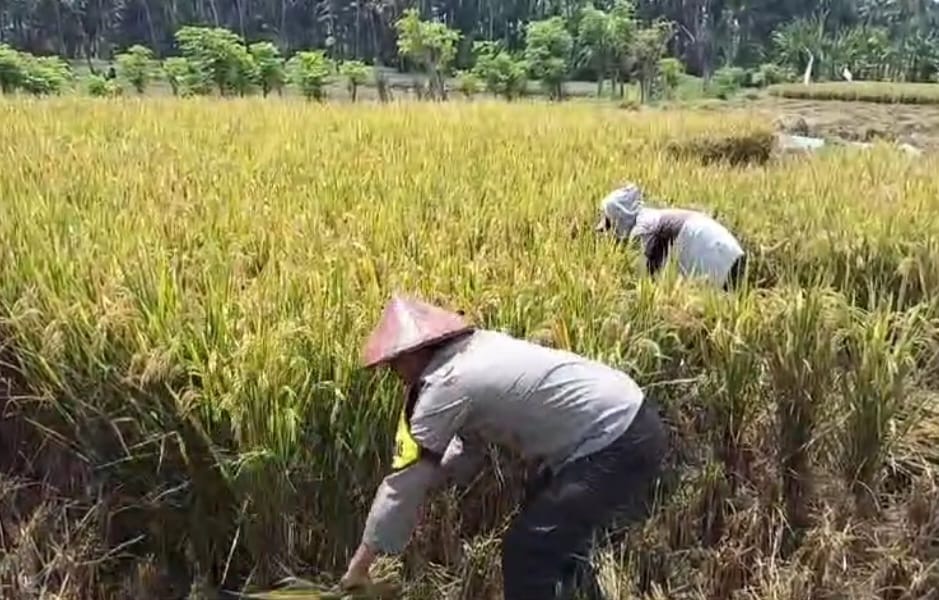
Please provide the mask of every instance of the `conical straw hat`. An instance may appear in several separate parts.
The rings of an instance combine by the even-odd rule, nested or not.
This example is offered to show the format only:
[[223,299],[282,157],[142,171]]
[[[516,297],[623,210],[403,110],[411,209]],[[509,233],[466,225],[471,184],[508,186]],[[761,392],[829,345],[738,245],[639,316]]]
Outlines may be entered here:
[[412,352],[471,330],[474,328],[458,314],[443,309],[412,298],[405,297],[395,294],[386,306],[379,322],[368,338],[363,351],[364,367],[372,367],[389,361],[405,353]]

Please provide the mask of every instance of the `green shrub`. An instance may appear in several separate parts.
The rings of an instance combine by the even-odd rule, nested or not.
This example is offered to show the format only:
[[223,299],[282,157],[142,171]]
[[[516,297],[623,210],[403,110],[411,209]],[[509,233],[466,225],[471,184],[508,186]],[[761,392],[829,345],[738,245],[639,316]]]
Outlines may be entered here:
[[472,71],[461,71],[457,73],[457,86],[461,93],[466,97],[471,98],[480,92],[482,85],[481,81]]
[[258,78],[262,93],[265,97],[272,91],[282,92],[286,77],[283,60],[277,47],[269,42],[259,42],[251,45],[249,49],[258,69]]
[[154,77],[156,66],[153,56],[153,52],[148,48],[140,45],[135,45],[116,57],[119,75],[126,81],[140,94],[144,93],[147,86]]
[[340,67],[340,74],[345,78],[348,90],[353,102],[357,101],[359,87],[365,84],[368,79],[369,69],[367,65],[360,61],[355,60],[353,61],[344,61]]
[[62,92],[72,79],[72,74],[68,65],[64,60],[56,56],[36,57],[29,55],[24,55],[24,75],[21,86],[27,92],[36,96],[51,95],[57,95]]
[[5,44],[0,44],[0,91],[4,94],[9,94],[14,92],[22,85],[25,76],[24,71],[24,60],[20,53]]
[[305,98],[310,99],[322,100],[325,95],[325,87],[328,83],[333,67],[332,63],[322,51],[305,51],[296,53],[290,60],[287,66],[291,82],[299,87]]
[[116,97],[123,94],[123,88],[114,80],[108,79],[99,75],[91,74],[86,81],[86,87],[88,94],[94,97]]
[[741,88],[745,86],[747,82],[747,74],[744,69],[737,67],[726,67],[716,71],[711,83],[714,93],[718,98],[727,99]]
[[752,83],[757,87],[765,87],[778,84],[791,80],[791,73],[785,68],[774,63],[764,63],[753,72],[752,77]]
[[664,58],[659,61],[659,70],[661,82],[664,91],[667,98],[672,99],[681,81],[681,77],[684,73],[684,68],[680,60],[672,57]]

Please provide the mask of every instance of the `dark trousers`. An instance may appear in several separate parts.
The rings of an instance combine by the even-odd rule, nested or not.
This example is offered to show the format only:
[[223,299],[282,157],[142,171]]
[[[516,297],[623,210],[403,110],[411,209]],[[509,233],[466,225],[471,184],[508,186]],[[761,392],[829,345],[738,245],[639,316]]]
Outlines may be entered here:
[[655,407],[647,397],[627,431],[609,446],[600,451],[569,464],[553,477],[548,477],[532,486],[524,505],[503,539],[502,558],[505,600],[554,600],[571,597],[575,586],[592,598],[602,598],[590,561],[592,535],[622,518],[624,524],[641,520],[647,516],[654,485],[660,472],[662,459],[667,449],[667,435]]
[[733,264],[727,278],[724,288],[725,291],[729,291],[739,286],[744,279],[746,274],[747,255],[743,254]]

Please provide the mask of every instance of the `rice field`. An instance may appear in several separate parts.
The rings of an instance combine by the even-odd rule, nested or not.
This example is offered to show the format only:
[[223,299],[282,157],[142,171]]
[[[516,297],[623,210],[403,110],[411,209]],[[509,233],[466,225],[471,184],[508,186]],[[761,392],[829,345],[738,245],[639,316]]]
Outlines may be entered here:
[[768,87],[770,94],[793,99],[820,100],[836,100],[854,102],[866,102],[892,104],[939,105],[939,84],[931,83],[882,82],[874,81],[844,82],[825,82],[806,84],[781,84]]
[[[220,590],[264,589],[286,575],[335,580],[354,548],[374,489],[388,466],[400,393],[393,380],[357,368],[361,344],[390,293],[398,289],[463,310],[479,324],[605,360],[629,372],[664,407],[674,447],[654,518],[599,549],[596,561],[612,598],[926,598],[939,587],[939,414],[936,352],[939,348],[939,186],[934,158],[912,159],[884,145],[863,153],[837,150],[808,160],[714,161],[714,148],[749,147],[771,138],[766,124],[748,113],[631,112],[580,105],[478,103],[316,106],[289,100],[68,99],[0,102],[0,407],[0,596],[7,598],[211,598]],[[520,495],[524,466],[496,452],[497,468],[465,490],[435,499],[403,560],[385,560],[376,574],[402,581],[407,598],[499,598],[498,536]],[[652,203],[706,209],[735,231],[751,254],[748,287],[736,294],[717,292],[669,273],[654,283],[644,275],[641,255],[593,234],[599,198],[625,179],[640,182]]]

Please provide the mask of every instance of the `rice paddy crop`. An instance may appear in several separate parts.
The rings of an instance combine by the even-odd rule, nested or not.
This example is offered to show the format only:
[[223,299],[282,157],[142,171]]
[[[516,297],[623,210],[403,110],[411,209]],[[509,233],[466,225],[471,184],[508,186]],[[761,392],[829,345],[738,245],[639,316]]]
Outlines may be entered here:
[[[864,153],[835,151],[815,158],[737,166],[673,150],[767,135],[756,117],[686,112],[633,113],[587,106],[481,103],[333,106],[271,100],[62,100],[0,102],[0,348],[5,389],[0,434],[3,597],[21,598],[54,589],[60,598],[195,597],[217,590],[264,587],[286,575],[337,573],[354,547],[374,488],[387,468],[400,392],[391,379],[358,369],[360,345],[392,290],[401,290],[463,310],[477,323],[602,359],[626,370],[656,398],[668,417],[674,445],[655,516],[596,557],[605,583],[619,597],[723,598],[922,597],[939,583],[935,565],[939,504],[935,379],[939,303],[939,187],[933,159],[912,159],[884,146]],[[487,598],[498,592],[497,536],[520,492],[522,466],[497,453],[506,480],[490,473],[460,496],[444,495],[432,504],[404,561],[386,561],[381,572],[402,578],[409,598]],[[751,253],[749,286],[735,295],[714,291],[667,273],[656,283],[644,276],[638,251],[618,246],[592,232],[599,198],[624,179],[644,185],[648,202],[704,209],[731,227]]]
[[853,101],[893,104],[911,104],[928,105],[939,104],[939,84],[926,83],[864,82],[833,82],[813,83],[808,85],[798,84],[782,84],[770,86],[769,92],[774,95],[792,99]]

